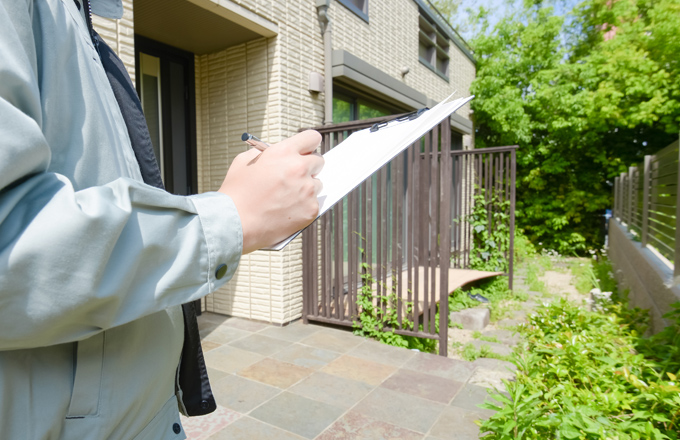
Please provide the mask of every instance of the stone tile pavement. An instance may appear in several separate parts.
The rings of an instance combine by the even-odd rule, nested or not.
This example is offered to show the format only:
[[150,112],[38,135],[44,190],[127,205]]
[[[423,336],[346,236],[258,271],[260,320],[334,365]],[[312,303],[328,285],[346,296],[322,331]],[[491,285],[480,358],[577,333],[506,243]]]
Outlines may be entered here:
[[350,331],[297,322],[282,327],[204,312],[199,321],[205,356],[218,408],[212,415],[182,420],[186,434],[192,440],[245,439],[249,440],[338,439],[388,439],[471,440],[480,437],[476,421],[492,413],[476,406],[488,398],[487,389],[497,383],[489,376],[507,376],[509,363],[491,359],[469,362],[388,346],[353,335]]

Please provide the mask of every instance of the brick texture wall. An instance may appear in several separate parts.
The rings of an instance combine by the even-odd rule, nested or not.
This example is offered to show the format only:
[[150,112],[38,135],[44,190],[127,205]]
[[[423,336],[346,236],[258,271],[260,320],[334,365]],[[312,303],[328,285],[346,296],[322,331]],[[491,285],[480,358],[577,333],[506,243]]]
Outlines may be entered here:
[[123,62],[134,83],[135,79],[135,61],[134,34],[133,5],[132,0],[123,0],[124,14],[122,18],[118,20],[106,19],[93,14],[93,25],[97,31],[111,48],[116,52]]
[[[301,128],[319,125],[323,118],[323,95],[313,94],[307,90],[310,71],[323,72],[323,54],[321,34],[313,2],[293,0],[279,1],[242,1],[237,3],[277,23],[279,27],[279,35],[275,38],[257,40],[215,53],[196,57],[197,128],[199,191],[211,191],[219,187],[233,158],[247,148],[239,139],[243,131],[249,131],[270,142],[277,142],[294,134]],[[206,310],[276,323],[286,323],[301,316],[302,300],[302,274],[301,241],[297,239],[281,252],[259,251],[243,257],[233,280],[221,289],[206,298]]]
[[[476,72],[474,63],[451,42],[449,46],[450,65],[448,82],[420,62],[418,53],[419,41],[418,7],[413,0],[369,0],[369,23],[335,0],[331,2],[330,14],[332,23],[334,49],[344,49],[409,86],[425,94],[429,98],[440,101],[456,90],[456,97],[469,96],[470,83],[474,80]],[[469,120],[469,104],[456,112]],[[401,69],[407,66],[411,71],[402,79]]]

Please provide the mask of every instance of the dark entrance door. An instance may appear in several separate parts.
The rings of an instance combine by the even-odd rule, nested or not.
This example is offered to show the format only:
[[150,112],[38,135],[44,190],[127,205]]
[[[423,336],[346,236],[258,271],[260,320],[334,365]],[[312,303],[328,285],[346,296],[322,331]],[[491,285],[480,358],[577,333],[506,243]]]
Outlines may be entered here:
[[169,192],[180,195],[188,195],[197,193],[195,113],[194,74],[194,54],[137,35],[135,39],[136,61],[136,84],[149,129],[156,157],[160,167],[164,185]]
[[[136,35],[135,40],[136,74],[136,84],[149,130],[156,158],[159,164],[163,181],[167,191],[179,195],[197,194],[195,106],[194,54]],[[198,315],[201,310],[201,303],[198,299],[195,304]]]

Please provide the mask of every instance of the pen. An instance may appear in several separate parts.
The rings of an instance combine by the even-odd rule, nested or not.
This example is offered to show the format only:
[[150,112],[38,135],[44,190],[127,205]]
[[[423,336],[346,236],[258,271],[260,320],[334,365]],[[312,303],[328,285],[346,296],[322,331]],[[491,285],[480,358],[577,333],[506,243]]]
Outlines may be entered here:
[[253,135],[246,132],[242,134],[241,139],[249,145],[261,151],[263,151],[270,146],[269,144],[260,140],[260,139]]

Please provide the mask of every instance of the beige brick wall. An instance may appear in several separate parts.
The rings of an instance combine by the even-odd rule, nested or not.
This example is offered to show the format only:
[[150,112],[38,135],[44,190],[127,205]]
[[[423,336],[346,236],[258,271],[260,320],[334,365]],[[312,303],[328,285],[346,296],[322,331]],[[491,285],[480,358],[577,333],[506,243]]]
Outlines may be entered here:
[[[277,24],[280,32],[276,38],[256,40],[212,54],[195,56],[199,193],[218,189],[233,158],[246,149],[239,137],[243,131],[249,131],[271,142],[277,142],[296,133],[300,128],[320,125],[323,119],[323,94],[314,94],[307,91],[309,72],[324,72],[323,44],[314,0],[232,0],[236,3]],[[330,14],[332,22],[334,49],[345,49],[381,70],[401,80],[400,70],[407,65],[411,71],[403,80],[408,85],[424,93],[431,99],[441,100],[457,88],[457,97],[466,95],[475,73],[473,64],[451,44],[450,82],[447,82],[418,62],[418,10],[413,0],[370,0],[369,25],[335,1],[331,2]],[[244,256],[232,281],[204,300],[207,309],[220,313],[277,323],[284,323],[300,317],[302,305],[302,273],[301,240],[297,239],[281,252],[257,252]],[[102,36],[121,57],[134,81],[134,34],[132,0],[124,0],[125,14],[121,20],[94,19],[95,26]],[[468,118],[468,108],[458,112]],[[466,136],[465,143],[469,146],[472,140]]]
[[[296,133],[300,128],[320,125],[323,117],[323,95],[312,94],[307,90],[309,71],[323,72],[323,55],[320,31],[313,2],[285,1],[242,1],[237,3],[277,23],[279,27],[279,34],[276,38],[256,40],[215,53],[196,57],[196,80],[199,192],[214,190],[219,187],[233,158],[246,149],[239,136],[245,131],[249,131],[270,142],[277,142]],[[302,300],[302,274],[301,241],[297,239],[281,252],[260,251],[243,257],[233,280],[218,291],[206,297],[206,309],[214,312],[277,323],[286,323],[301,316]]]
[[[313,0],[236,0],[238,4],[278,24],[280,32],[276,38],[258,40],[213,54],[196,56],[196,75],[198,132],[199,188],[200,192],[218,189],[233,157],[246,149],[239,138],[243,131],[250,131],[273,143],[295,133],[299,128],[319,125],[323,119],[323,94],[315,95],[307,91],[309,71],[324,72],[323,43]],[[335,1],[330,2],[334,49],[345,49],[401,81],[401,68],[408,66],[411,71],[404,79],[406,84],[426,94],[430,99],[441,100],[457,89],[457,96],[467,96],[475,72],[473,63],[451,43],[450,82],[445,81],[418,61],[418,8],[412,0],[370,0],[370,25]],[[281,252],[256,252],[243,258],[233,280],[221,289],[206,298],[206,309],[220,313],[277,323],[285,323],[300,316],[302,304],[302,275],[301,242],[299,238]],[[459,113],[467,119],[469,109],[465,108]],[[473,141],[466,135],[465,144],[469,147]]]
[[132,0],[123,0],[124,14],[122,18],[118,20],[106,19],[93,14],[93,24],[96,30],[111,48],[116,52],[123,62],[134,84],[135,80],[135,64],[134,31],[133,8]]
[[[457,90],[455,97],[469,96],[470,85],[475,76],[475,64],[451,42],[449,48],[450,63],[449,68],[449,82],[443,79],[419,61],[418,51],[419,27],[418,21],[419,15],[418,8],[414,0],[369,0],[369,24],[335,0],[331,2],[330,14],[332,22],[334,49],[344,49],[409,86],[425,94],[438,102]],[[469,120],[469,104],[456,112]],[[411,70],[402,80],[401,72],[405,66]]]

